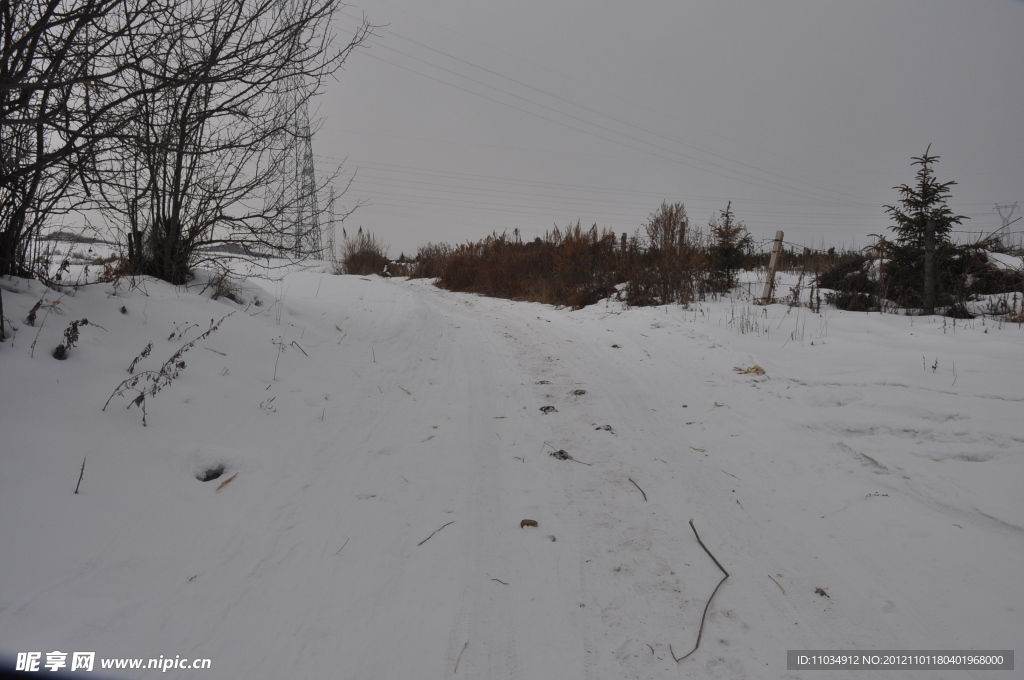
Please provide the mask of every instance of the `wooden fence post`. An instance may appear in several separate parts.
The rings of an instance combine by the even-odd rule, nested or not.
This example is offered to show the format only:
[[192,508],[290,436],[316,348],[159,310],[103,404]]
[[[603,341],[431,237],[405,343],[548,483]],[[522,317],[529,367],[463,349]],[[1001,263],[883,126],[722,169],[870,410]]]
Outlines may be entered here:
[[765,285],[762,298],[756,302],[758,304],[766,305],[771,303],[775,277],[779,254],[781,248],[784,235],[782,231],[777,231],[773,245],[770,260],[767,279]]

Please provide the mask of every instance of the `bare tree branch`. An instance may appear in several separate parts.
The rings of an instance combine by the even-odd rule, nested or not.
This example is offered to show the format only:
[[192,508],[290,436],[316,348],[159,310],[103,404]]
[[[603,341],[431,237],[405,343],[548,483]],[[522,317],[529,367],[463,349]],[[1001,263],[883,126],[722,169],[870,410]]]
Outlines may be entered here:
[[[339,45],[330,27],[331,18],[342,6],[338,0],[291,0],[284,12],[280,0],[185,0],[168,7],[157,22],[162,37],[153,45],[142,38],[136,41],[144,50],[132,55],[139,66],[128,73],[130,89],[142,93],[123,110],[124,129],[106,147],[94,175],[104,215],[126,242],[129,258],[138,270],[173,283],[183,283],[197,262],[222,257],[209,251],[213,246],[233,245],[242,256],[255,257],[273,252],[297,255],[288,248],[286,223],[300,196],[275,190],[274,182],[283,175],[289,152],[310,130],[296,130],[296,120],[302,120],[310,100],[321,92],[326,78],[336,72],[352,52],[372,35],[373,28],[364,19],[348,43]],[[334,177],[320,178],[318,190]]]

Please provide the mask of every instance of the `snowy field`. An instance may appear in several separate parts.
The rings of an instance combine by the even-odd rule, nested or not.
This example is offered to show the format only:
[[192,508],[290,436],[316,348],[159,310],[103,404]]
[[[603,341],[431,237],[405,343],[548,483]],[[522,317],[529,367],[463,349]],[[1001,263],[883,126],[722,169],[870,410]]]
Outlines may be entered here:
[[[4,310],[18,330],[0,349],[0,648],[9,659],[22,652],[96,652],[96,675],[118,678],[573,679],[666,678],[1011,678],[1017,671],[786,671],[786,650],[1024,650],[1024,329],[987,319],[969,321],[754,305],[740,297],[681,307],[627,309],[612,300],[578,311],[442,291],[423,281],[328,275],[320,265],[245,284],[237,302],[212,298],[201,281],[182,289],[150,280],[90,286],[61,295],[28,280],[2,280]],[[133,371],[153,370],[227,314],[217,329],[185,352],[179,376],[145,401],[147,427],[132,390],[107,402],[144,346],[153,345]],[[211,659],[209,670],[99,670],[101,658]],[[723,574],[694,536],[689,520],[728,575],[708,609],[699,649],[677,664],[696,644],[704,607]],[[71,321],[88,318],[63,362],[50,356]],[[196,478],[221,466],[224,474],[206,483]],[[24,320],[42,298],[34,327]]]

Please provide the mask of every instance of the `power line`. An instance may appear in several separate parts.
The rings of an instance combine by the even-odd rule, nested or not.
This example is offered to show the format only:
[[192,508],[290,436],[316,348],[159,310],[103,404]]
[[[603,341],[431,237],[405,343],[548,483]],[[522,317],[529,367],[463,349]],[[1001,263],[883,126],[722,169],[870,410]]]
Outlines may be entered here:
[[[675,138],[646,128],[570,100],[511,77],[448,53],[402,35],[390,29],[381,29],[386,33],[466,65],[580,109],[587,112],[610,120],[633,129],[695,150],[713,157],[792,182],[806,185],[810,187],[843,195],[860,200],[865,200],[858,196],[812,183],[794,179],[773,171],[757,167],[696,146]],[[422,59],[412,56],[378,42],[381,46],[463,78],[469,78]],[[593,124],[575,116],[569,116],[584,123]],[[570,115],[548,107],[544,107],[565,115]],[[622,134],[604,127],[598,126],[616,134]],[[538,105],[544,106],[530,100],[525,100]],[[487,87],[494,87],[481,82]]]
[[[670,162],[731,180],[745,182],[764,189],[771,189],[806,198],[814,196],[807,190],[789,186],[770,179],[760,178],[743,171],[732,169],[719,164],[676,151],[661,148],[650,142],[556,109],[448,69],[382,44],[377,45],[419,62],[522,101],[639,144],[650,146],[657,150],[643,148],[587,130],[432,76],[372,54],[368,57],[431,80],[554,124]],[[764,173],[833,193],[848,196],[857,200],[867,200],[862,197],[788,178],[770,171],[757,170]],[[664,155],[663,150],[681,158]],[[702,164],[715,169],[710,169],[692,163]],[[679,158],[687,159],[693,163],[685,162]]]
[[[566,123],[421,72],[375,55],[366,55],[379,61],[428,79],[558,125],[668,161],[721,176],[734,181],[746,181],[762,188],[768,188],[764,182],[786,192],[806,196],[808,191],[756,176],[676,151],[668,151],[695,163],[707,165],[718,170],[710,170],[658,153],[665,150],[647,141],[562,111],[407,53],[383,43],[377,42],[378,46],[465,80],[570,119],[637,143],[654,147],[657,151],[637,147]],[[426,48],[463,63],[518,84],[594,114],[647,133],[700,151],[778,178],[859,200],[866,200],[862,197],[790,178],[769,170],[765,170],[706,151],[672,138],[589,108],[496,72],[482,67],[400,35],[390,30],[384,30],[395,36]],[[722,173],[732,173],[735,177]]]
[[[685,125],[704,134],[709,134],[724,140],[763,151],[766,151],[765,147],[695,125],[690,121],[683,121],[650,106],[644,105],[633,99],[624,97],[613,91],[607,90],[558,71],[545,64],[539,63],[502,49],[491,43],[485,42],[447,26],[433,21],[400,7],[396,7],[383,0],[377,0],[378,3],[413,17],[420,21],[477,44],[488,50],[501,54],[549,73],[563,79],[617,100],[630,106],[662,117],[677,125]],[[791,162],[795,162],[783,155],[773,151],[768,152],[774,155]]]

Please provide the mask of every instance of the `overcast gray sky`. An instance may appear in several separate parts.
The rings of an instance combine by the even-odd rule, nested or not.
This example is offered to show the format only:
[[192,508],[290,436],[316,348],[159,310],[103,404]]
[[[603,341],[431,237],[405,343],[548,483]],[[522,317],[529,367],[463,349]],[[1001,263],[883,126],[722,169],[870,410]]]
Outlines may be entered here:
[[342,158],[356,177],[342,205],[367,201],[344,226],[368,229],[390,245],[393,257],[431,241],[462,242],[517,227],[526,238],[578,221],[632,233],[663,200],[685,202],[692,224],[703,225],[729,202],[758,240],[783,230],[787,241],[814,246],[862,246],[888,226],[882,205],[897,201],[894,185],[914,182],[911,160],[932,144],[939,181],[955,180],[950,207],[972,218],[961,229],[992,232],[1002,224],[993,206],[1024,200],[1024,7],[1022,0],[603,0],[522,0],[499,2],[464,0],[360,0],[339,17],[339,31],[349,33],[361,15],[382,27],[368,48],[355,53],[317,106],[323,126],[314,139],[318,171],[330,172]]

